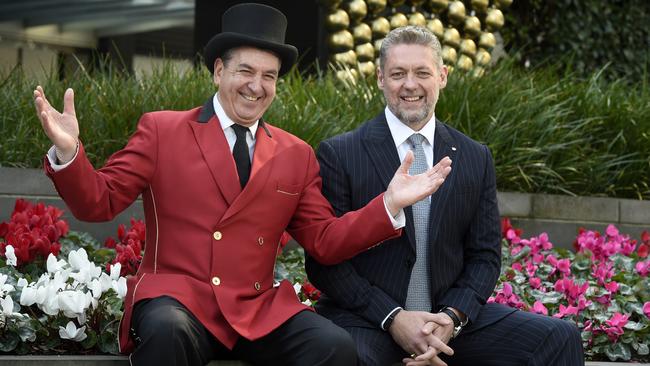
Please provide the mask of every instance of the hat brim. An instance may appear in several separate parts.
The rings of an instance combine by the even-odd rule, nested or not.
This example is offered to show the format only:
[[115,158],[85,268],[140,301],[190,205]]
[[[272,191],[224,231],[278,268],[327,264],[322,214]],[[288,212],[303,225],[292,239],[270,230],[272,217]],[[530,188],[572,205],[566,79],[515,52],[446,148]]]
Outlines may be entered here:
[[289,71],[296,61],[298,56],[298,50],[294,46],[287,44],[280,44],[236,33],[228,32],[223,32],[214,36],[206,45],[204,51],[204,57],[206,66],[213,75],[214,71],[214,61],[229,49],[242,46],[250,46],[271,51],[279,56],[281,63],[279,74],[282,75]]

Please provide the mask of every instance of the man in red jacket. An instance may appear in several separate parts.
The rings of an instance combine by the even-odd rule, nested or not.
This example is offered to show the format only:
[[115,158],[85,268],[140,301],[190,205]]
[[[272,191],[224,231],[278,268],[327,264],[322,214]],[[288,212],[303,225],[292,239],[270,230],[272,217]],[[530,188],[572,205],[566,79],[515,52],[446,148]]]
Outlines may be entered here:
[[129,279],[124,314],[120,327],[120,348],[136,365],[203,365],[216,358],[239,358],[257,364],[308,365],[356,365],[356,349],[347,333],[299,303],[290,283],[273,284],[274,264],[280,237],[285,228],[311,256],[328,265],[354,256],[379,242],[399,235],[404,222],[402,209],[435,192],[451,169],[448,157],[423,174],[409,176],[408,171],[412,156],[399,168],[388,188],[364,208],[335,219],[331,206],[321,194],[319,168],[312,148],[296,137],[269,124],[261,118],[274,98],[277,79],[294,65],[298,50],[284,43],[286,17],[275,8],[257,4],[239,4],[223,14],[223,32],[212,38],[205,48],[205,60],[219,91],[202,106],[185,112],[165,111],[144,114],[125,148],[112,155],[104,167],[95,171],[89,162],[80,141],[71,88],[65,92],[63,114],[51,108],[40,85],[34,93],[36,109],[44,130],[54,145],[45,160],[45,170],[75,217],[89,221],[110,220],[142,194],[147,228],[147,247],[137,275]]

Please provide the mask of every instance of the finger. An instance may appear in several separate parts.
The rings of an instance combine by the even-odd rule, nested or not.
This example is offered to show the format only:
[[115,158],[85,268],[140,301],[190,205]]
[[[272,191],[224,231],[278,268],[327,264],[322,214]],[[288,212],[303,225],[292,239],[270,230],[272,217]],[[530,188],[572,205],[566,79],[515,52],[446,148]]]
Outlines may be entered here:
[[406,155],[402,163],[398,169],[398,173],[407,174],[408,174],[411,165],[414,159],[414,157],[413,152],[409,150]]
[[415,359],[417,361],[429,360],[430,359],[437,355],[437,353],[438,353],[436,349],[432,347],[428,347],[428,350],[422,354],[418,355]]
[[453,349],[443,342],[437,337],[433,336],[429,337],[428,338],[430,347],[434,348],[437,352],[435,353],[442,352],[450,356],[454,354],[454,353]]
[[46,108],[51,108],[51,105],[46,97],[43,89],[41,85],[37,86],[37,90],[40,94],[40,96],[42,99],[44,103],[43,107]]
[[73,89],[69,88],[65,91],[64,98],[64,107],[63,112],[71,115],[76,116],[75,112],[74,101],[74,94]]
[[430,335],[436,327],[436,323],[434,322],[428,322],[422,327],[421,332],[425,335]]

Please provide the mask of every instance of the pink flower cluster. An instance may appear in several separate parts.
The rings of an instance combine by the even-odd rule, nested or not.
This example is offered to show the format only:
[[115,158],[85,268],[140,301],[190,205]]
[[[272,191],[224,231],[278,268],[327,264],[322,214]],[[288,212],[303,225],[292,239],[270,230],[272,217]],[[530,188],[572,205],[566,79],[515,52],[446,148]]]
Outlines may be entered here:
[[[573,255],[558,255],[546,233],[527,239],[521,239],[521,230],[513,227],[506,217],[502,222],[502,233],[507,245],[504,250],[514,262],[506,268],[500,285],[488,302],[496,302],[527,311],[573,320],[593,335],[589,343],[599,334],[606,334],[610,342],[617,342],[624,333],[624,328],[632,315],[615,312],[605,320],[598,321],[585,317],[585,313],[601,310],[606,312],[622,286],[613,279],[617,274],[617,270],[611,257],[617,254],[628,257],[633,256],[637,258],[635,268],[642,281],[650,272],[650,259],[647,259],[650,245],[650,234],[643,232],[640,246],[627,235],[622,235],[615,226],[609,224],[603,236],[598,232],[581,229],[574,245],[581,264],[572,263]],[[650,319],[650,301],[643,304],[643,313]]]
[[58,255],[61,246],[58,242],[60,238],[68,233],[69,229],[67,222],[61,219],[63,211],[54,206],[47,206],[43,203],[34,204],[22,199],[17,199],[10,221],[0,223],[0,238],[5,240],[0,242],[0,256],[5,257],[5,249],[8,245],[12,245],[19,266],[26,264],[38,259],[45,260],[50,253]]

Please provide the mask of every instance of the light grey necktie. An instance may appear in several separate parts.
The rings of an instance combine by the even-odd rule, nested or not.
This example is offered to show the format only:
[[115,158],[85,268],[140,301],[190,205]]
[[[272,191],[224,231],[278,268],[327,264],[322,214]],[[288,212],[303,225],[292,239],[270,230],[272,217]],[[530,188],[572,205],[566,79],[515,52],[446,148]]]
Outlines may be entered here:
[[[429,251],[428,236],[430,205],[429,197],[426,197],[422,200],[417,202],[412,206],[416,243],[416,261],[413,267],[409,284],[406,302],[406,309],[413,311],[431,311],[430,286],[428,266],[429,268]],[[408,142],[411,144],[414,155],[414,160],[409,170],[409,174],[414,175],[425,172],[428,168],[423,145],[424,136],[416,132],[408,138]]]

